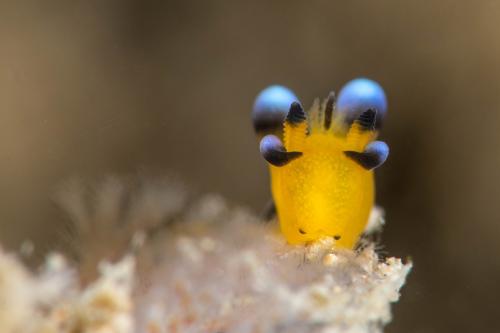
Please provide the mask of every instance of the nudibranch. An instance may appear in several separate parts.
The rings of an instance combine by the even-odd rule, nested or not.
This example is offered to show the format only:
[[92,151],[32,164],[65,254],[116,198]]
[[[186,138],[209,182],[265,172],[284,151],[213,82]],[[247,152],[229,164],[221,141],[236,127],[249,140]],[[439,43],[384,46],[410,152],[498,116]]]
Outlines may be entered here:
[[255,102],[252,114],[255,129],[260,138],[260,153],[269,164],[271,179],[271,189],[281,230],[289,244],[305,244],[326,237],[333,237],[338,247],[353,248],[367,225],[370,212],[374,204],[375,190],[373,170],[383,164],[388,157],[389,149],[386,143],[376,140],[384,117],[387,111],[387,101],[383,89],[374,81],[362,78],[351,81],[342,88],[336,101],[332,92],[322,104],[315,100],[311,109],[306,112],[292,91],[282,86],[271,86],[260,93]]

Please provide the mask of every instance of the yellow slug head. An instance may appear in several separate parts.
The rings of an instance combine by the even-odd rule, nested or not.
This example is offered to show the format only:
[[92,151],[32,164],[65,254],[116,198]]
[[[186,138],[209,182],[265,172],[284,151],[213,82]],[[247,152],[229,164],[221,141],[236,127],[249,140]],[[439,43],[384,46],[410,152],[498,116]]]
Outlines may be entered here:
[[349,120],[353,113],[339,112],[335,104],[334,97],[331,93],[329,97],[321,106],[317,101],[306,114],[298,102],[292,102],[282,126],[282,140],[278,135],[268,134],[262,138],[260,146],[261,154],[270,164],[272,192],[281,229],[288,242],[292,244],[308,243],[323,237],[335,237],[337,246],[353,248],[366,226],[370,212],[374,203],[374,180],[373,169],[384,162],[388,154],[388,146],[380,141],[374,141],[377,136],[377,110],[367,109],[358,114],[354,120]]

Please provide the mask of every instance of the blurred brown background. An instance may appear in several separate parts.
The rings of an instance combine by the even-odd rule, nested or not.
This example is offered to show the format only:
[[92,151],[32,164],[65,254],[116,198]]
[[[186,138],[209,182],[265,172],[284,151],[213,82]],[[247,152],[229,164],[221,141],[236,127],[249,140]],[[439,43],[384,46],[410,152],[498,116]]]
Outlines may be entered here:
[[55,188],[65,179],[76,176],[90,179],[109,174],[131,174],[143,169],[175,171],[198,190],[222,193],[234,202],[258,211],[269,198],[266,167],[259,155],[249,119],[253,99],[259,90],[275,82],[291,87],[306,105],[355,77],[366,76],[379,81],[387,91],[390,107],[382,137],[392,147],[389,162],[378,171],[378,201],[386,208],[388,222],[384,235],[385,250],[392,255],[411,256],[416,264],[400,303],[395,306],[395,318],[387,332],[476,332],[500,330],[497,299],[500,294],[500,208],[496,203],[500,193],[500,37],[500,1],[244,1],[32,1],[0,1],[0,242],[8,248],[17,249],[24,238],[34,239],[39,253],[52,249],[60,235],[64,220],[52,199]]

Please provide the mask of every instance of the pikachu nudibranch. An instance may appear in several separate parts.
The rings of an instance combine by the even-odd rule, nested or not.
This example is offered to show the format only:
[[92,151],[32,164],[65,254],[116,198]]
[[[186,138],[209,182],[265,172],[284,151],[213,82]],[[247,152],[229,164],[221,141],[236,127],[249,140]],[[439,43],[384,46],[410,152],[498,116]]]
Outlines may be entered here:
[[[253,119],[256,132],[261,136],[260,147],[261,154],[270,165],[272,193],[281,229],[288,242],[292,244],[307,243],[326,236],[334,237],[337,246],[349,248],[354,247],[365,228],[374,202],[375,190],[373,169],[383,164],[388,156],[389,148],[383,141],[375,141],[387,108],[386,98],[383,90],[376,82],[366,79],[355,79],[342,88],[336,103],[332,92],[321,106],[317,101],[306,114],[293,93],[285,87],[273,86],[265,90],[257,97],[253,111]],[[288,111],[282,106],[288,104]]]

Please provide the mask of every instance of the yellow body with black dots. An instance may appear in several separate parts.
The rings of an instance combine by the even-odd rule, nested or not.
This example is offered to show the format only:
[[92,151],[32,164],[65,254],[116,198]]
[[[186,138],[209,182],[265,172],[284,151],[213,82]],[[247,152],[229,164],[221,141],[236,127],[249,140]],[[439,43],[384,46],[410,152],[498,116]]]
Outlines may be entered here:
[[341,119],[334,120],[331,127],[325,129],[322,108],[316,104],[308,113],[307,121],[295,125],[285,121],[283,135],[284,147],[288,152],[295,151],[302,152],[302,156],[283,166],[270,165],[272,193],[275,203],[281,229],[288,242],[292,244],[302,244],[314,241],[324,237],[334,237],[336,246],[353,248],[367,225],[370,212],[374,204],[374,175],[372,170],[367,170],[343,153],[347,151],[363,152],[367,144],[376,138],[376,132],[363,130],[356,121],[348,128],[343,127]]

